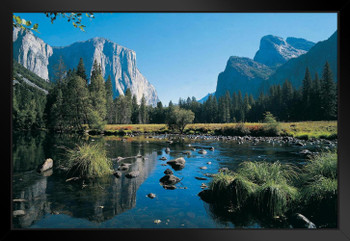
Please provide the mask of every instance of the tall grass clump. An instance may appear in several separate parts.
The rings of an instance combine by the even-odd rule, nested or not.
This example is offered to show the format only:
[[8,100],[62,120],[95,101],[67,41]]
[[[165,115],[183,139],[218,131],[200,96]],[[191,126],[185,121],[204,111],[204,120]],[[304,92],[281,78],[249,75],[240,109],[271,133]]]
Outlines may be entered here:
[[93,178],[102,177],[112,173],[112,163],[107,157],[106,151],[103,145],[97,143],[95,144],[86,144],[80,145],[73,149],[69,149],[67,153],[67,167],[69,168],[68,173],[69,176],[77,176],[83,178]]
[[209,188],[213,193],[213,197],[229,198],[235,209],[240,209],[243,207],[250,207],[254,208],[258,211],[272,217],[278,215],[283,215],[288,209],[296,198],[298,193],[296,188],[290,184],[296,179],[296,174],[295,167],[277,162],[273,163],[261,162],[254,162],[248,161],[242,163],[236,172],[226,173],[221,173],[215,176],[210,184]]
[[303,187],[301,192],[301,196],[305,204],[312,207],[321,209],[330,208],[336,210],[337,202],[337,193],[338,195],[337,186],[337,152],[323,152],[311,158],[308,164],[304,166],[303,183]]

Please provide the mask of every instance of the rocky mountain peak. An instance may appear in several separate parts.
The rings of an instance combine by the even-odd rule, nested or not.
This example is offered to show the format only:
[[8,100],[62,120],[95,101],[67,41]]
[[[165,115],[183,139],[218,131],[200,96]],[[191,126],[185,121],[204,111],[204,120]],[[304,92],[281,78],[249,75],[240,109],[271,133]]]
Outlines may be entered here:
[[101,65],[102,73],[105,79],[111,76],[113,92],[113,96],[116,97],[125,93],[126,89],[130,88],[132,94],[135,95],[140,104],[143,94],[147,104],[155,106],[159,100],[155,88],[141,73],[137,67],[136,60],[136,55],[135,51],[119,45],[107,39],[100,37],[96,37],[85,41],[77,42],[67,46],[51,47],[42,40],[29,31],[14,29],[13,36],[13,57],[19,63],[42,78],[53,81],[55,67],[61,57],[67,68],[71,69],[75,68],[79,62],[80,58],[83,58],[84,63],[87,74],[90,77],[92,70],[93,62],[96,61]]
[[13,58],[19,63],[26,68],[30,70],[45,80],[49,81],[49,72],[48,68],[49,60],[53,53],[53,48],[44,42],[44,41],[37,37],[30,31],[23,30],[18,28],[13,28]]
[[[260,41],[260,46],[254,58],[255,61],[259,62],[271,67],[276,67],[286,62],[290,59],[295,58],[301,55],[306,53],[306,51],[302,49],[298,49],[294,47],[288,43],[282,38],[277,36],[269,35],[265,35]],[[301,43],[300,42],[294,40],[294,42]],[[292,41],[293,43],[293,38]]]
[[302,38],[288,37],[286,40],[287,43],[297,49],[308,51],[315,45],[315,43]]

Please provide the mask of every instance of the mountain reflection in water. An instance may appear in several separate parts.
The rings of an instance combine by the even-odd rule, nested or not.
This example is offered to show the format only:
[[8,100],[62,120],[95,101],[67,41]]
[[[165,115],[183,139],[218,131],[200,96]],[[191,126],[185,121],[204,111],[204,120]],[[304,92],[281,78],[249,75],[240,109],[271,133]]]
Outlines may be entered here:
[[[42,174],[36,172],[37,165],[47,157],[43,150],[43,136],[38,137],[40,140],[35,142],[29,141],[29,145],[23,145],[23,136],[19,136],[16,140],[22,144],[14,148],[16,166],[13,175],[13,199],[24,199],[21,201],[13,203],[13,210],[24,210],[26,215],[13,218],[14,228],[24,228],[29,227],[36,221],[41,219],[47,214],[65,214],[77,218],[83,218],[93,222],[103,222],[136,206],[136,192],[140,186],[154,169],[157,153],[146,150],[143,145],[131,145],[128,143],[129,148],[117,148],[122,150],[119,155],[131,156],[135,154],[144,156],[141,158],[130,158],[123,162],[131,164],[128,171],[123,173],[119,179],[111,176],[84,184],[80,181],[65,182],[66,178],[64,174],[60,174],[57,167]],[[134,178],[126,178],[124,174],[130,171],[139,171],[140,175]],[[33,153],[32,159],[38,162],[31,162],[26,158],[19,158],[19,154],[27,157],[28,153]],[[112,144],[108,144],[111,154],[115,153],[116,146]],[[27,166],[29,162],[32,166]],[[21,151],[17,150],[21,147]]]
[[[303,166],[308,158],[300,152],[305,149],[315,152],[325,149],[336,148],[337,142],[319,141],[310,142],[305,141],[304,145],[296,145],[291,142],[285,142],[278,140],[238,143],[237,141],[194,139],[190,139],[179,136],[141,136],[133,138],[124,138],[112,136],[99,137],[68,135],[41,133],[13,133],[13,173],[12,178],[13,210],[22,210],[26,213],[13,218],[13,228],[291,228],[288,222],[270,220],[260,217],[248,210],[241,213],[233,213],[223,206],[205,203],[198,195],[203,186],[208,186],[212,175],[224,167],[234,171],[245,160],[290,163]],[[117,178],[112,175],[98,180],[84,182],[80,180],[66,182],[67,176],[59,167],[64,163],[66,148],[73,148],[77,145],[100,142],[105,147],[108,157],[113,159],[114,171],[122,164],[130,164],[129,169],[122,172],[121,178]],[[167,168],[171,169],[181,181],[176,184],[176,190],[167,190],[162,187],[159,182]],[[55,167],[49,172],[39,174],[35,169],[47,158],[53,158]],[[185,168],[176,171],[165,162],[179,157],[186,159]],[[335,226],[326,215],[324,220],[311,220],[317,225],[323,225],[331,228]],[[124,175],[132,171],[139,171],[140,175],[135,178],[128,178]],[[203,148],[207,150],[207,154],[200,154],[199,150]],[[150,193],[154,193],[156,197],[152,199],[146,196]],[[117,161],[117,157],[134,157]],[[165,151],[167,147],[171,147],[169,153]],[[159,160],[164,156],[167,160]],[[172,139],[171,143],[166,140]]]

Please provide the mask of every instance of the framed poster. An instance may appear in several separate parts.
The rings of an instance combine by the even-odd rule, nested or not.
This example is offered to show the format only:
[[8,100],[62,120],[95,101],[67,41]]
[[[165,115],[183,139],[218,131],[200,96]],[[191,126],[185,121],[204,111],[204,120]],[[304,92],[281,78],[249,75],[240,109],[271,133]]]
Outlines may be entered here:
[[193,1],[172,3],[142,2],[83,2],[50,3],[36,1],[32,3],[9,3],[3,15],[7,38],[3,39],[7,52],[5,64],[11,81],[4,81],[9,117],[9,140],[8,171],[9,193],[8,231],[3,234],[4,240],[19,236],[51,237],[52,232],[64,238],[82,234],[87,238],[109,237],[166,239],[211,240],[218,238],[225,240],[271,240],[290,239],[349,240],[349,211],[345,204],[349,198],[347,172],[349,168],[346,146],[347,126],[346,102],[347,50],[344,24],[347,8],[346,2],[330,6],[282,6],[271,1],[260,7],[259,3],[200,2]]

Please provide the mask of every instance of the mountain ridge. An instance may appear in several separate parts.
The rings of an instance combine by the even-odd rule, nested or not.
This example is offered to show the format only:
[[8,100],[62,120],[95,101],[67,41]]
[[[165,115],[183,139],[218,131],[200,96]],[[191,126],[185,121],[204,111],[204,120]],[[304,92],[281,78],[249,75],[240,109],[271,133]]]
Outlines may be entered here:
[[112,80],[113,98],[124,94],[127,88],[130,88],[132,94],[136,97],[139,104],[143,95],[144,95],[147,104],[155,106],[159,99],[155,88],[141,73],[138,68],[136,62],[136,52],[123,46],[119,45],[108,39],[101,37],[96,37],[83,41],[75,42],[67,46],[51,46],[47,44],[41,39],[30,32],[26,32],[15,28],[13,35],[13,53],[14,59],[25,67],[44,79],[53,81],[54,77],[54,69],[61,56],[67,69],[72,69],[77,67],[80,57],[83,58],[87,76],[90,77],[92,70],[92,65],[95,60],[101,65],[102,73],[105,80],[110,76]]
[[[268,58],[268,56],[263,57],[261,62],[260,58],[249,59],[251,58],[231,56],[227,62],[225,70],[218,75],[217,84],[215,94],[217,98],[224,95],[227,90],[232,94],[241,90],[242,94],[246,93],[251,94],[256,98],[261,91],[266,93],[271,85],[276,84],[281,84],[287,79],[292,82],[293,86],[296,88],[300,87],[305,74],[306,67],[308,67],[313,76],[316,72],[321,76],[326,59],[330,64],[335,79],[336,81],[337,43],[337,30],[332,36],[325,40],[315,44],[312,42],[301,38],[287,37],[288,41],[295,45],[305,49],[309,49],[309,51],[303,50],[303,53],[296,57],[292,57],[282,64],[269,66],[264,64],[264,58]],[[278,37],[271,35],[267,35],[261,38],[270,39],[278,43],[279,42],[285,45],[286,41],[280,37]],[[245,62],[247,64],[238,64],[241,61]],[[229,61],[234,59],[236,61]],[[256,52],[258,53],[260,49]]]

